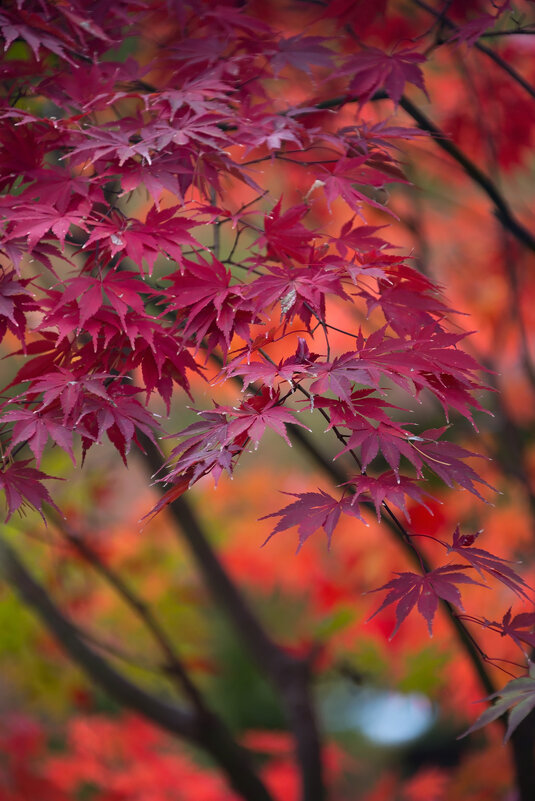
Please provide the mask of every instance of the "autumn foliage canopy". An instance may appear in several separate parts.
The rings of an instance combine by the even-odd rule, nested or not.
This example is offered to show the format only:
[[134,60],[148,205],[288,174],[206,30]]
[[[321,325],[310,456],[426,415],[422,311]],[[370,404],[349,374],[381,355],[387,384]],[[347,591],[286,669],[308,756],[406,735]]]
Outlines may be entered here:
[[[421,624],[431,637],[441,611],[441,632],[453,631],[471,667],[471,698],[499,699],[463,714],[470,733],[500,718],[513,745],[515,799],[528,800],[534,748],[533,727],[526,733],[535,703],[533,579],[508,543],[481,530],[507,488],[488,457],[511,445],[523,420],[507,399],[495,400],[502,368],[488,334],[498,323],[475,300],[467,263],[450,276],[426,256],[426,237],[470,239],[465,211],[445,229],[433,207],[434,180],[449,183],[480,213],[484,196],[493,274],[512,293],[518,331],[505,333],[503,358],[521,350],[526,379],[518,378],[518,393],[530,393],[529,323],[524,323],[518,265],[532,262],[535,240],[526,210],[509,205],[496,174],[516,174],[533,145],[534,108],[533,9],[531,2],[348,0],[247,3],[200,0],[8,0],[0,11],[4,57],[0,66],[0,323],[5,367],[0,412],[5,521],[13,527],[27,510],[38,510],[49,532],[59,531],[107,576],[114,575],[100,544],[72,532],[74,514],[66,494],[70,471],[56,476],[48,463],[62,450],[77,469],[102,445],[114,448],[125,465],[144,458],[158,491],[130,524],[145,543],[175,509],[177,524],[191,513],[188,497],[230,497],[256,468],[271,505],[251,500],[250,548],[265,545],[251,563],[258,565],[282,539],[300,552],[284,558],[289,571],[305,570],[322,532],[345,577],[329,589],[336,602],[315,601],[317,614],[352,601],[351,581],[359,588],[352,639],[376,625],[393,660],[404,629]],[[431,772],[397,787],[394,778],[333,790],[346,758],[324,752],[333,787],[325,790],[314,723],[303,721],[289,699],[289,728],[297,740],[295,761],[289,735],[246,733],[239,746],[205,707],[188,673],[177,682],[196,714],[173,725],[156,703],[145,719],[94,718],[96,741],[85,717],[71,723],[70,746],[35,775],[28,766],[41,734],[4,735],[11,775],[1,798],[18,801],[31,793],[44,799],[81,798],[87,784],[97,801],[173,799],[180,783],[187,799],[361,799],[477,798],[464,788],[443,796],[445,777]],[[275,661],[305,670],[303,697],[314,674],[333,667],[336,651],[317,637],[280,647],[270,638],[255,640],[230,600],[234,587],[221,565],[213,567],[192,531],[193,549],[205,578],[249,644],[283,699],[292,695]],[[16,554],[16,536],[1,544],[6,576],[76,661],[59,624]],[[347,554],[350,539],[372,555],[391,539],[399,557],[370,572]],[[314,476],[295,480],[264,465],[273,449],[281,464],[295,451],[305,453]],[[203,771],[161,733],[166,729],[209,753],[223,773]],[[530,503],[529,457],[521,450],[515,477]],[[115,699],[144,716],[140,695],[121,693]],[[151,767],[160,784],[130,773],[130,762]],[[93,753],[93,773],[76,757],[82,744]],[[225,556],[230,565],[244,557],[239,541]],[[246,754],[264,750],[264,763],[257,772]],[[488,439],[500,427],[510,434],[494,449]],[[101,662],[86,669],[96,683],[105,672]],[[316,592],[329,581],[315,562]],[[114,727],[131,732],[119,748]]]

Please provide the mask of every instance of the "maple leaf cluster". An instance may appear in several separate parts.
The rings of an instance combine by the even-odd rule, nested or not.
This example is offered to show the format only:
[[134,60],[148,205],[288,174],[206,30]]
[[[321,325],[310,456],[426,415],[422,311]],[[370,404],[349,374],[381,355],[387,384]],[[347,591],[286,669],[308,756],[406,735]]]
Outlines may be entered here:
[[[471,421],[481,387],[479,364],[462,349],[463,336],[452,329],[451,311],[438,288],[387,242],[387,227],[367,224],[367,208],[390,212],[377,190],[407,181],[400,162],[399,141],[422,136],[412,128],[370,121],[363,112],[378,92],[387,97],[392,114],[408,84],[425,94],[425,54],[415,44],[389,52],[354,42],[340,33],[355,4],[334,2],[319,10],[310,33],[286,35],[244,3],[228,3],[222,9],[207,0],[118,0],[114,3],[46,0],[7,0],[0,13],[0,36],[10,57],[2,64],[0,114],[0,334],[25,361],[4,391],[0,417],[4,461],[0,481],[7,500],[7,518],[23,507],[52,502],[39,465],[49,440],[74,460],[107,437],[124,461],[142,433],[156,444],[161,426],[149,403],[158,394],[169,411],[175,387],[192,397],[192,375],[202,377],[211,358],[221,365],[219,380],[245,390],[237,405],[198,411],[200,419],[176,434],[163,480],[173,485],[154,510],[158,512],[202,477],[233,473],[243,452],[259,446],[268,428],[288,444],[305,410],[327,419],[327,434],[353,462],[355,472],[334,497],[324,491],[291,494],[297,499],[280,511],[275,533],[298,524],[301,544],[321,526],[330,539],[341,514],[362,520],[365,508],[372,504],[378,516],[392,504],[406,512],[406,497],[423,504],[429,475],[479,496],[485,482],[468,462],[475,454],[444,438],[451,410]],[[389,591],[381,608],[396,601],[397,628],[415,606],[425,618],[430,632],[439,598],[463,609],[458,584],[478,584],[466,571],[489,574],[523,596],[527,587],[509,566],[481,549],[466,550],[458,535],[450,549],[469,561],[398,576],[381,588]],[[444,410],[445,427],[423,431],[397,414],[424,397]],[[320,111],[334,74],[342,102],[352,105],[351,122]],[[292,170],[294,188],[282,196],[276,185],[279,165]],[[125,41],[144,56],[118,60],[116,47]],[[373,18],[382,4],[360,1],[358,13]],[[156,20],[163,21],[156,48],[145,35]],[[456,37],[470,42],[480,28],[476,23]],[[282,361],[276,354],[283,341],[293,342]],[[298,76],[302,100],[296,103],[291,91]],[[33,458],[17,459],[24,447]],[[397,404],[386,401],[394,389]]]

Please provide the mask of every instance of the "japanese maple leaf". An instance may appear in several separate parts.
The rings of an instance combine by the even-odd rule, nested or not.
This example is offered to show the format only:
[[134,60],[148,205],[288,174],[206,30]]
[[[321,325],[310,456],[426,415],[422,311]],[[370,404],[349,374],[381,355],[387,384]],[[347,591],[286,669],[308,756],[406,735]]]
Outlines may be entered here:
[[427,95],[422,71],[418,65],[426,61],[426,56],[408,49],[404,49],[390,55],[374,47],[369,47],[352,57],[345,64],[344,70],[354,76],[349,86],[349,91],[357,96],[361,103],[366,103],[378,90],[383,89],[394,102],[398,105],[407,82],[411,83]]
[[156,446],[156,442],[153,430],[157,425],[155,417],[147,411],[133,395],[139,392],[138,388],[121,384],[114,383],[109,386],[108,397],[93,394],[85,400],[76,421],[77,430],[81,433],[84,455],[93,442],[100,442],[104,432],[118,451],[126,465],[126,457],[133,441],[139,444],[137,438],[137,430],[142,431]]
[[93,225],[90,235],[82,249],[86,249],[98,241],[104,244],[111,258],[119,254],[126,256],[133,260],[143,275],[142,265],[143,259],[148,263],[150,275],[157,257],[161,252],[179,263],[183,261],[181,245],[198,247],[199,243],[188,233],[188,229],[196,225],[193,221],[175,216],[180,207],[174,207],[159,211],[152,206],[144,222],[131,218],[125,218],[115,214]]
[[375,308],[380,307],[386,319],[395,333],[401,337],[417,335],[423,327],[434,323],[437,318],[442,319],[448,313],[453,313],[453,309],[447,307],[437,296],[436,288],[422,276],[405,265],[399,265],[398,270],[388,270],[384,280],[378,281],[378,289],[376,293],[363,288],[359,293],[366,301],[369,315],[373,312]]
[[[76,203],[71,196],[77,196],[81,198],[89,198],[92,186],[89,182],[80,176],[72,175],[68,171],[51,167],[29,170],[26,177],[34,179],[32,184],[22,193],[21,198],[40,203],[46,199],[46,205],[59,209],[74,208]],[[82,214],[86,209],[82,205]]]
[[243,340],[249,341],[249,325],[255,318],[252,309],[252,303],[244,298],[244,291],[240,285],[230,286],[231,274],[213,255],[210,263],[198,255],[198,263],[187,259],[182,260],[185,270],[167,275],[164,279],[173,283],[164,293],[168,311],[178,311],[179,320],[184,322],[183,336],[186,340],[190,337],[194,337],[195,344],[200,347],[203,337],[207,338],[207,349],[209,354],[217,344],[227,351],[232,337],[236,332]]
[[397,177],[382,170],[371,167],[367,165],[368,156],[361,156],[353,158],[341,157],[332,165],[319,167],[319,174],[324,186],[325,197],[329,208],[333,201],[340,197],[346,202],[351,209],[360,214],[361,204],[367,204],[386,211],[385,206],[375,201],[365,192],[360,190],[358,186],[382,187],[388,182],[404,180],[398,175]]
[[229,434],[229,423],[226,412],[217,407],[213,410],[198,412],[200,420],[188,426],[176,436],[185,437],[172,451],[165,465],[170,466],[167,475],[157,480],[167,483],[177,484],[187,477],[189,487],[203,476],[212,473],[216,485],[223,470],[232,475],[234,466],[248,439],[247,433],[243,433],[234,440]]
[[524,588],[531,589],[521,577],[509,566],[512,562],[500,558],[483,549],[471,547],[482,531],[479,531],[472,535],[461,535],[459,526],[457,526],[453,534],[453,544],[447,547],[448,552],[454,552],[467,560],[482,577],[485,572],[500,581],[511,589],[517,596],[530,599]]
[[377,232],[388,226],[371,226],[367,225],[353,226],[354,218],[344,224],[341,229],[338,237],[331,236],[331,238],[341,256],[345,258],[349,250],[364,251],[370,250],[375,248],[380,249],[384,247],[390,247],[386,241],[376,235]]
[[292,207],[281,215],[281,208],[282,198],[280,198],[276,205],[264,218],[264,234],[256,241],[256,245],[262,247],[266,243],[268,257],[285,260],[294,259],[301,263],[307,262],[310,251],[310,242],[314,237],[313,233],[303,226],[300,221],[305,217],[309,210],[307,204],[302,204]]
[[334,68],[334,52],[325,46],[326,38],[318,36],[304,36],[299,34],[287,38],[281,37],[277,43],[278,51],[271,59],[271,64],[276,75],[287,64],[310,75],[312,65],[330,68]]
[[244,292],[258,312],[280,302],[281,313],[289,323],[297,314],[308,327],[311,319],[325,316],[325,298],[332,293],[347,300],[347,295],[343,290],[339,275],[333,271],[329,264],[316,260],[313,251],[309,253],[310,264],[303,267],[293,267],[288,264],[276,265],[264,265],[270,273],[262,275],[246,286]]
[[481,586],[485,586],[459,571],[470,569],[467,565],[450,564],[421,575],[410,572],[396,573],[397,577],[372,592],[389,591],[381,606],[371,615],[370,620],[392,603],[396,603],[396,625],[389,639],[394,637],[401,625],[416,605],[419,612],[427,622],[429,635],[433,636],[432,627],[434,616],[438,607],[438,600],[442,599],[464,611],[459,590],[456,584],[475,584]]
[[355,383],[372,385],[378,388],[381,371],[374,367],[370,371],[365,361],[359,358],[355,351],[348,351],[336,357],[330,362],[317,362],[313,370],[317,377],[309,390],[315,395],[330,391],[347,405],[351,407],[351,399]]
[[174,383],[178,384],[188,395],[192,399],[187,371],[196,372],[199,376],[203,375],[202,370],[188,350],[181,343],[181,339],[173,332],[157,327],[150,341],[142,337],[136,338],[130,357],[125,364],[125,371],[141,366],[142,375],[146,390],[147,398],[156,390],[164,401],[169,415]]
[[26,327],[26,313],[39,309],[39,305],[34,298],[26,288],[32,279],[16,279],[14,271],[2,271],[0,273],[0,341],[4,338],[6,331],[10,330],[21,342],[24,347],[24,338]]
[[162,193],[166,190],[183,201],[184,192],[189,188],[195,170],[182,155],[173,152],[154,155],[151,162],[138,162],[130,160],[123,166],[120,178],[123,193],[127,193],[136,189],[143,184],[153,199],[157,209],[161,208],[159,204]]
[[237,409],[231,409],[227,407],[220,407],[220,410],[226,412],[230,419],[228,434],[230,438],[237,438],[245,432],[256,449],[265,431],[266,427],[270,428],[280,435],[291,448],[291,444],[286,428],[286,424],[298,425],[310,431],[308,427],[297,420],[295,416],[281,405],[278,392],[271,394],[268,388],[263,388],[260,394],[251,396],[242,402]]
[[153,94],[151,98],[151,108],[166,109],[165,117],[172,122],[177,112],[185,106],[198,114],[206,113],[210,111],[220,111],[228,114],[227,95],[233,91],[231,83],[222,79],[221,69],[215,69],[186,78],[180,87],[176,87],[172,78],[166,88]]
[[72,448],[72,439],[73,431],[71,427],[67,426],[61,414],[57,410],[45,410],[41,412],[36,409],[19,409],[2,413],[2,422],[14,422],[9,445],[8,453],[12,453],[15,447],[21,443],[26,443],[34,454],[38,468],[39,467],[44,448],[49,438],[70,455],[73,465],[75,461]]
[[44,410],[56,401],[60,403],[64,416],[64,423],[78,413],[85,397],[93,395],[109,401],[109,395],[103,382],[110,376],[102,373],[97,373],[90,375],[84,375],[79,372],[75,372],[66,368],[60,367],[53,373],[41,375],[34,380],[29,391],[32,395],[42,393],[42,399],[39,411]]
[[321,527],[325,532],[330,546],[332,534],[338,522],[342,512],[359,519],[365,523],[360,513],[358,504],[352,502],[352,498],[343,498],[338,501],[320,488],[319,492],[293,493],[282,493],[298,499],[277,512],[271,513],[259,519],[263,520],[272,517],[280,517],[279,522],[264,543],[264,545],[277,533],[298,525],[299,543],[298,552],[307,539]]
[[77,65],[74,59],[69,56],[67,50],[77,51],[78,47],[75,39],[68,38],[65,34],[46,21],[41,14],[29,12],[21,8],[18,3],[18,9],[12,11],[8,10],[4,13],[0,13],[0,29],[4,42],[4,50],[7,50],[13,41],[20,37],[29,45],[35,57],[39,61],[41,47],[45,48],[76,67]]
[[25,353],[33,358],[27,359],[17,373],[13,380],[5,389],[15,386],[25,381],[31,381],[42,376],[44,374],[55,371],[56,367],[56,362],[62,360],[70,349],[70,342],[62,343],[58,351],[56,348],[58,338],[57,334],[48,331],[43,333],[39,339],[35,339],[28,343],[27,347],[16,352],[17,354]]
[[[98,277],[83,275],[78,275],[65,282],[65,290],[59,294],[57,302],[51,309],[50,314],[55,314],[72,301],[76,301],[79,311],[79,326],[83,327],[89,318],[97,313],[107,300],[111,306],[117,313],[124,328],[126,324],[126,316],[129,306],[139,314],[145,314],[145,305],[143,301],[143,294],[149,297],[159,294],[146,283],[139,280],[137,272],[123,270],[119,272],[110,271]],[[44,324],[50,326],[50,318]]]
[[315,396],[311,402],[312,408],[328,408],[331,420],[330,429],[333,425],[344,426],[352,430],[359,427],[364,421],[370,418],[386,424],[398,426],[399,424],[393,422],[384,410],[388,408],[398,409],[401,408],[385,401],[376,395],[373,389],[359,389],[352,392],[348,402],[343,402],[338,398],[330,398],[322,396]]
[[392,470],[378,476],[356,475],[343,485],[353,489],[353,502],[371,499],[376,509],[378,521],[380,521],[383,503],[392,503],[404,512],[405,516],[410,520],[405,501],[405,496],[409,496],[418,503],[427,508],[423,499],[427,493],[410,477],[396,475]]
[[306,135],[302,124],[292,118],[290,113],[282,115],[272,113],[271,104],[258,104],[245,111],[237,120],[238,128],[236,139],[245,146],[245,154],[264,144],[271,151],[277,151],[283,148],[285,142],[294,143],[297,148],[302,149],[304,139]]
[[203,146],[209,146],[215,149],[228,144],[228,136],[222,129],[222,123],[228,123],[230,115],[227,110],[224,115],[212,113],[216,107],[212,104],[211,112],[201,113],[196,113],[184,107],[171,122],[165,119],[159,118],[140,129],[140,137],[146,142],[150,143],[152,148],[157,152],[165,150],[171,143],[181,146],[196,144]]
[[28,506],[36,509],[45,521],[41,505],[45,502],[58,509],[50,496],[48,491],[41,482],[45,479],[54,478],[36,469],[28,466],[30,460],[26,460],[13,463],[0,472],[0,487],[5,493],[7,504],[7,513],[6,522],[10,519],[14,512]]
[[520,648],[525,651],[524,645],[529,645],[531,649],[535,649],[535,613],[521,613],[512,617],[511,612],[511,607],[503,616],[501,623],[486,623],[489,627],[500,632],[501,636],[509,636],[515,643]]
[[150,163],[151,159],[151,143],[137,136],[140,126],[139,120],[123,120],[119,123],[105,123],[100,126],[89,126],[80,130],[77,136],[72,138],[75,145],[71,150],[69,158],[73,166],[80,164],[91,164],[105,158],[117,160],[120,167],[129,159],[140,156]]
[[509,717],[507,729],[503,741],[507,742],[517,727],[535,707],[535,663],[529,662],[529,675],[512,680],[499,691],[482,700],[487,701],[498,699],[494,704],[483,712],[467,731],[462,734],[461,738],[500,718],[507,710],[511,710]]
[[363,470],[381,453],[396,476],[399,476],[400,460],[402,455],[414,464],[419,462],[419,457],[415,456],[410,440],[410,434],[393,421],[386,423],[381,422],[375,427],[363,418],[361,422],[352,427],[351,432],[344,448],[337,454],[336,458],[354,448],[360,447],[360,459]]
[[[298,337],[298,344],[295,354],[276,363],[269,360],[261,351],[259,355],[260,360],[251,359],[251,354],[254,350],[254,342],[251,348],[247,347],[241,350],[239,355],[227,363],[222,371],[222,375],[229,377],[239,376],[245,389],[253,382],[259,381],[266,387],[272,390],[277,379],[281,381],[286,381],[293,386],[294,382],[308,375],[318,355],[310,352],[307,344],[303,337]],[[260,336],[258,344],[260,348],[266,347],[266,336]]]
[[495,489],[486,481],[470,466],[464,460],[471,457],[483,458],[480,454],[476,454],[465,449],[455,443],[437,440],[445,428],[423,431],[421,437],[412,436],[410,439],[413,450],[411,461],[420,472],[419,458],[423,460],[432,471],[450,487],[457,483],[482,500],[485,500],[476,487],[474,482],[483,484],[493,490]]
[[[42,263],[56,278],[58,277],[50,257],[72,264],[64,255],[61,250],[50,243],[41,241],[35,245],[32,251],[32,256],[33,260]],[[17,276],[21,276],[21,263],[23,258],[27,252],[27,246],[25,241],[21,236],[16,239],[8,239],[0,243],[0,253],[4,253],[13,266]]]
[[22,236],[27,237],[27,247],[31,251],[39,241],[51,231],[58,239],[63,249],[65,240],[71,226],[75,225],[83,230],[87,230],[86,218],[92,205],[86,200],[79,197],[70,200],[68,204],[59,208],[41,201],[38,205],[28,203],[14,204],[11,209],[2,209],[0,213],[12,221],[12,225],[6,235],[8,239],[16,238]]

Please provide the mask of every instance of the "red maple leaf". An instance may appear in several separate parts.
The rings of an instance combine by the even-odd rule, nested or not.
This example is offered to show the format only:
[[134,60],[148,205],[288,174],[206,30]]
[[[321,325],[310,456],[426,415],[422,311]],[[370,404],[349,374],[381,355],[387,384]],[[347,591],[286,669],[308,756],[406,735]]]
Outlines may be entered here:
[[309,210],[307,204],[301,204],[290,208],[281,215],[281,209],[282,197],[269,213],[264,216],[264,234],[256,240],[256,245],[261,247],[266,243],[268,257],[277,260],[294,259],[301,263],[307,262],[310,251],[310,242],[315,235],[299,222],[305,217]]
[[406,183],[399,172],[397,174],[383,168],[372,167],[368,163],[368,156],[364,155],[352,158],[342,157],[338,159],[331,165],[320,165],[319,179],[323,182],[325,197],[329,206],[338,198],[342,197],[351,209],[360,214],[362,205],[367,204],[379,209],[389,211],[384,205],[376,201],[365,191],[365,187],[382,187],[386,184],[395,181],[401,181]]
[[340,255],[344,258],[346,257],[349,249],[357,251],[367,251],[375,248],[380,249],[384,247],[390,247],[386,241],[376,235],[376,232],[388,226],[371,226],[367,225],[353,226],[354,218],[344,224],[341,229],[338,237],[331,237]]
[[350,92],[356,95],[362,103],[367,102],[378,90],[383,89],[398,106],[406,82],[414,84],[427,96],[423,73],[418,65],[426,61],[425,56],[410,49],[405,49],[388,54],[374,47],[368,47],[357,55],[350,58],[345,66],[345,72],[354,76],[349,87]]
[[42,394],[41,404],[37,408],[42,411],[59,401],[64,417],[64,424],[68,421],[74,422],[80,413],[84,400],[92,395],[110,401],[108,392],[103,382],[109,375],[103,373],[86,375],[79,370],[75,371],[60,367],[54,372],[42,375],[34,380],[28,393],[33,396]]
[[36,509],[46,523],[41,504],[47,503],[57,509],[57,508],[48,491],[42,484],[42,480],[54,478],[36,469],[28,466],[29,460],[12,463],[0,472],[0,487],[5,493],[7,505],[7,522],[14,512],[29,507]]
[[392,503],[404,512],[406,517],[410,520],[405,501],[405,496],[408,496],[426,508],[424,497],[428,494],[419,486],[415,480],[405,476],[399,476],[391,470],[375,477],[360,475],[355,476],[343,485],[351,487],[354,493],[353,502],[371,499],[375,507],[378,519],[380,522],[382,507],[385,503]]
[[449,553],[454,552],[467,560],[482,577],[484,572],[503,583],[519,596],[531,600],[524,588],[531,589],[527,584],[510,566],[511,562],[496,556],[485,550],[471,546],[482,532],[479,531],[472,535],[461,535],[459,524],[453,534],[453,542],[451,546],[445,544]]
[[4,338],[6,331],[10,330],[21,342],[24,347],[26,325],[26,316],[27,312],[39,309],[39,304],[35,301],[34,296],[25,288],[31,283],[31,279],[17,279],[13,271],[0,270],[0,341]]
[[250,323],[256,319],[251,302],[244,297],[244,289],[239,285],[231,285],[231,272],[218,260],[213,255],[210,262],[198,254],[196,263],[188,259],[183,259],[183,270],[166,276],[165,280],[171,282],[171,286],[164,291],[165,302],[168,311],[177,311],[179,320],[183,325],[183,339],[193,338],[192,344],[199,348],[206,337],[206,348],[209,354],[218,344],[227,352],[234,333],[246,341],[250,340],[249,329]]
[[516,644],[520,648],[525,651],[524,645],[528,645],[531,649],[535,649],[535,613],[521,613],[514,616],[511,615],[511,607],[503,616],[501,623],[491,623],[487,620],[485,624],[500,632],[501,636],[509,636]]
[[263,520],[272,517],[280,517],[279,522],[265,541],[264,545],[277,533],[298,525],[299,542],[298,552],[307,539],[321,527],[325,530],[330,548],[332,534],[343,512],[365,522],[360,513],[358,504],[352,502],[351,498],[343,498],[338,501],[320,488],[319,492],[293,493],[282,493],[298,499],[277,512],[266,515],[259,519]]
[[276,265],[266,264],[265,269],[269,272],[257,278],[244,289],[244,293],[258,313],[280,302],[281,313],[290,323],[297,313],[308,327],[312,319],[316,320],[325,316],[325,298],[329,295],[337,295],[344,299],[348,297],[343,288],[339,276],[333,269],[328,260],[323,261],[316,258],[313,250],[309,250],[310,263],[305,266],[294,267],[287,264]]
[[66,425],[63,417],[58,409],[39,411],[35,409],[18,409],[5,412],[2,416],[2,422],[14,422],[8,453],[11,453],[16,446],[23,442],[27,444],[33,453],[38,467],[41,460],[44,448],[49,438],[70,455],[74,465],[74,456],[72,448],[72,442],[73,430]]
[[27,237],[27,244],[28,250],[32,251],[36,244],[51,231],[58,239],[63,250],[66,237],[72,225],[75,225],[83,230],[87,230],[86,218],[91,208],[89,201],[78,197],[72,199],[62,207],[57,207],[42,201],[38,204],[32,203],[22,203],[14,205],[11,209],[2,208],[1,213],[13,222],[6,235],[6,239],[15,239],[22,236]]
[[139,445],[137,438],[137,430],[141,431],[156,445],[153,430],[158,426],[155,418],[133,395],[141,391],[137,388],[123,384],[112,383],[109,387],[107,396],[95,394],[85,399],[76,421],[76,427],[82,435],[83,456],[94,442],[100,442],[104,432],[120,454],[126,466],[126,457],[133,441]]
[[88,320],[96,314],[107,302],[117,313],[123,327],[126,327],[126,313],[130,307],[139,314],[145,314],[144,296],[148,298],[160,294],[139,279],[139,275],[131,271],[121,270],[120,272],[110,271],[98,277],[86,275],[78,275],[65,282],[63,291],[59,292],[55,296],[50,293],[50,298],[58,298],[55,302],[51,304],[51,308],[43,323],[42,327],[58,324],[65,306],[74,301],[79,310],[79,328],[84,327]]
[[438,607],[438,600],[442,599],[464,611],[459,590],[455,584],[475,584],[481,586],[485,586],[459,571],[470,569],[467,565],[450,564],[421,575],[410,572],[396,573],[398,577],[370,592],[389,591],[381,606],[371,615],[370,620],[392,603],[396,603],[396,625],[389,639],[394,637],[401,625],[416,605],[419,612],[427,622],[429,635],[432,636],[432,627],[434,616]]
[[138,267],[143,276],[142,261],[146,260],[151,274],[158,254],[165,254],[179,263],[183,262],[182,245],[198,247],[199,243],[187,231],[196,224],[192,221],[175,215],[180,207],[174,207],[158,211],[154,206],[149,212],[144,222],[136,219],[123,217],[114,213],[110,217],[93,224],[90,235],[84,244],[83,250],[98,242],[104,248],[108,260],[119,254],[121,258],[129,257]]
[[234,409],[220,407],[220,411],[226,411],[231,421],[229,425],[228,434],[230,438],[237,438],[245,432],[256,449],[267,427],[279,434],[291,448],[291,443],[286,428],[286,424],[298,425],[310,431],[308,427],[296,419],[295,415],[283,407],[280,403],[279,392],[271,393],[267,388],[263,388],[260,394],[251,396],[243,401],[238,408]]

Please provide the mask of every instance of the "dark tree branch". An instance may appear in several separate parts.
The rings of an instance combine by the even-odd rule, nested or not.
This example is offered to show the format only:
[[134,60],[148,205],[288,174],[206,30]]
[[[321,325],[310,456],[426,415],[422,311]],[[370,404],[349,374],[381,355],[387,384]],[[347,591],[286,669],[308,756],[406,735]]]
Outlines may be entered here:
[[[269,637],[244,596],[225,570],[208,540],[192,508],[183,496],[169,504],[169,510],[190,550],[202,575],[208,590],[233,624],[236,632],[254,659],[279,693],[283,708],[296,741],[296,753],[302,776],[302,801],[323,801],[325,794],[321,754],[321,743],[311,690],[311,671],[309,661],[295,658],[284,651]],[[163,461],[156,448],[146,437],[139,438],[145,450],[144,459],[152,474],[161,470]]]
[[[535,99],[535,88],[527,81],[509,64],[493,50],[481,42],[477,40],[474,44],[475,49],[483,53],[502,69],[517,83],[525,90],[532,99]],[[442,12],[440,12],[430,6],[423,0],[412,0],[413,4],[424,10],[438,19],[442,25],[456,33],[460,28]],[[513,33],[513,31],[509,31],[506,33]]]
[[168,636],[148,604],[141,599],[115,570],[101,560],[97,552],[92,548],[87,539],[76,532],[56,513],[51,511],[48,516],[60,530],[65,538],[78,552],[115,591],[134,612],[148,630],[159,647],[165,658],[164,669],[169,678],[174,680],[195,708],[203,715],[208,711],[203,699]]
[[166,702],[142,689],[118,671],[90,647],[72,623],[53,602],[42,586],[32,577],[9,544],[0,537],[0,570],[7,581],[17,592],[25,604],[32,608],[42,622],[64,649],[76,665],[94,682],[105,690],[114,700],[138,712],[161,728],[192,743],[209,754],[222,770],[229,783],[245,801],[273,801],[272,797],[251,766],[249,753],[234,741],[224,726],[212,715],[201,715]]
[[[403,96],[400,101],[401,106],[417,123],[420,129],[427,131],[438,145],[461,165],[468,176],[484,191],[494,204],[496,216],[503,226],[508,230],[526,247],[535,252],[535,237],[516,219],[502,194],[488,176],[473,162],[436,126],[409,99]],[[386,95],[377,93],[376,99],[380,99]]]
[[533,755],[535,739],[535,715],[533,710],[518,726],[511,736],[511,741],[516,777],[519,801],[533,801],[535,798],[535,773]]
[[[535,253],[535,238],[514,215],[504,197],[492,180],[453,143],[442,130],[437,127],[416,105],[406,97],[402,96],[399,104],[414,120],[420,129],[429,133],[438,146],[450,155],[464,170],[471,180],[481,188],[494,204],[496,217],[504,227],[520,242],[531,251]],[[316,103],[314,108],[321,109],[337,108],[347,103],[356,102],[357,98],[350,95],[343,95]],[[388,95],[383,90],[375,94],[372,99],[376,101],[387,99]]]

